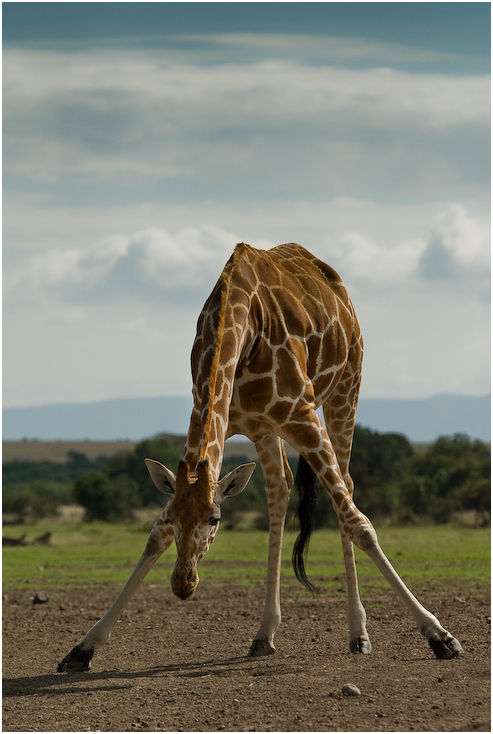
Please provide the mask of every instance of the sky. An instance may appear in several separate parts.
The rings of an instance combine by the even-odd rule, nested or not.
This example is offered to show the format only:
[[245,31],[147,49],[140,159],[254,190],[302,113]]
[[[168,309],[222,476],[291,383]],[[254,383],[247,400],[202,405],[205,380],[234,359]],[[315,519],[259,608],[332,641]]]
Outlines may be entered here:
[[340,272],[354,303],[365,341],[362,393],[363,397],[424,398],[439,394],[486,395],[490,387],[490,3],[131,3],[3,3],[3,395],[5,408],[116,398],[190,394],[190,355],[198,314],[237,241],[265,249],[295,240]]

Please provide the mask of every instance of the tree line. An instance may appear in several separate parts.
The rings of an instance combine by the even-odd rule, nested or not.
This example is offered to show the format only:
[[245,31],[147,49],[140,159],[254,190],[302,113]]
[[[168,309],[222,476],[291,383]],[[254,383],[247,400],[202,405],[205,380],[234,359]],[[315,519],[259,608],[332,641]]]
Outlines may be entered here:
[[[356,426],[350,469],[355,486],[355,500],[358,507],[374,521],[401,524],[424,522],[445,523],[467,518],[475,524],[486,525],[490,519],[490,447],[483,442],[461,434],[441,437],[433,443],[419,447],[414,446],[402,434],[382,433]],[[78,504],[85,507],[85,521],[100,520],[115,522],[131,519],[136,508],[155,508],[157,515],[166,500],[154,487],[144,463],[145,457],[157,458],[174,471],[182,455],[185,438],[173,435],[162,435],[139,442],[132,451],[123,451],[111,457],[91,461],[81,454],[72,451],[66,464],[12,461],[3,465],[3,517],[20,522],[55,514],[61,504]],[[258,465],[249,483],[241,494],[224,502],[222,506],[222,525],[232,529],[245,527],[268,528],[268,519],[262,471]],[[314,524],[315,528],[336,526],[337,522],[327,494],[320,490],[315,509]],[[223,475],[249,459],[239,453],[224,460]],[[294,527],[298,498],[293,488],[287,518],[288,526]],[[296,472],[297,459],[290,459],[291,469]]]

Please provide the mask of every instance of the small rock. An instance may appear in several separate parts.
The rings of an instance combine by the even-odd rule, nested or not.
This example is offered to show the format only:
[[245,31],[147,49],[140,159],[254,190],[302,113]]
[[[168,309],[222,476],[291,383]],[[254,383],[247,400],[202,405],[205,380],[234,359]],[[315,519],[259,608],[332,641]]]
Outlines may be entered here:
[[361,696],[361,692],[359,688],[353,684],[349,683],[348,684],[344,684],[342,687],[342,693],[348,696]]
[[40,591],[42,592],[37,592],[35,596],[33,597],[32,602],[34,604],[44,604],[48,602],[49,600],[49,596],[47,592],[46,592]]

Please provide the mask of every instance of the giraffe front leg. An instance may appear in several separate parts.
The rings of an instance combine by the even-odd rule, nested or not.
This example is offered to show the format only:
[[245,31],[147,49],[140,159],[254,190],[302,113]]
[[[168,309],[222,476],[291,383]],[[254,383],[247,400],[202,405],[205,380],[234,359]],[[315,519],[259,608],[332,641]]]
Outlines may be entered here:
[[248,657],[258,657],[275,653],[274,637],[281,620],[280,593],[280,575],[282,542],[285,518],[289,500],[289,494],[292,483],[292,475],[286,460],[283,445],[280,439],[267,439],[256,445],[257,451],[264,475],[265,480],[269,514],[269,541],[266,595],[260,626],[249,650]]
[[256,657],[275,653],[274,637],[280,624],[281,619],[280,596],[280,570],[284,516],[281,522],[273,521],[270,513],[269,544],[266,593],[264,607],[262,613],[260,626],[256,634],[248,653],[248,657]]
[[102,646],[109,640],[114,625],[126,606],[129,600],[159,556],[171,545],[174,537],[173,530],[158,521],[151,532],[144,551],[133,573],[116,599],[101,620],[92,627],[79,644],[74,647],[62,660],[57,667],[57,672],[64,672],[71,673],[87,671],[91,668],[91,660],[96,650]]

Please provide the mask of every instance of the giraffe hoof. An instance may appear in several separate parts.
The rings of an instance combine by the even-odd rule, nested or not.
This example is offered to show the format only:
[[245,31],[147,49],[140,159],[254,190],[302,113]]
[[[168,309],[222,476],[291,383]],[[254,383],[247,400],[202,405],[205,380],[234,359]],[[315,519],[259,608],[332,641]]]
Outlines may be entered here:
[[94,653],[94,649],[84,650],[80,645],[76,645],[63,659],[57,666],[57,672],[64,672],[71,673],[87,671],[91,668],[91,659]]
[[350,642],[350,652],[352,653],[371,654],[371,644],[369,640],[365,640],[361,638],[356,638]]
[[435,638],[432,638],[428,640],[430,646],[438,659],[450,659],[456,657],[460,657],[463,653],[463,649],[458,640],[450,636],[445,640],[439,640]]
[[264,638],[265,639],[254,639],[248,654],[247,657],[256,657],[268,655],[275,653],[275,648],[268,640]]

